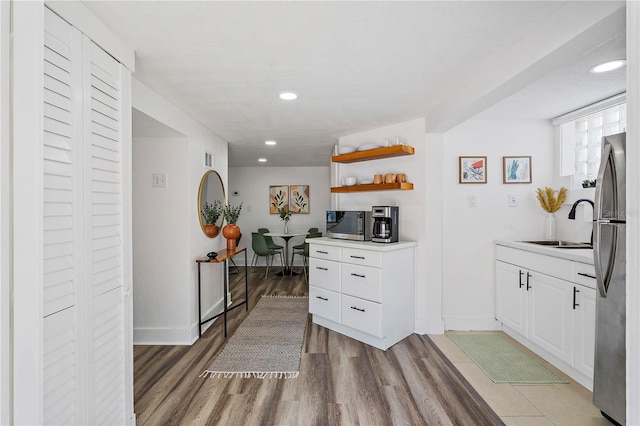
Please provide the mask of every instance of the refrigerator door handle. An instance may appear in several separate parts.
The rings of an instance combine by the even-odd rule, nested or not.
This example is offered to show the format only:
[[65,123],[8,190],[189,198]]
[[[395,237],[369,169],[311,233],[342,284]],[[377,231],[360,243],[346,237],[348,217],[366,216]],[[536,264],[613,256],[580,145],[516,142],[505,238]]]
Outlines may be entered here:
[[[596,274],[598,290],[601,297],[606,298],[613,270],[616,254],[618,242],[618,227],[614,224],[595,222],[594,225],[594,265]],[[601,247],[602,243],[601,228],[603,226],[612,226],[613,233],[610,243],[610,254],[608,259],[602,259]],[[603,268],[602,260],[606,260],[606,267]]]
[[610,167],[609,160],[611,155],[612,147],[609,143],[605,143],[603,149],[601,157],[602,159],[602,163],[598,171],[597,179],[598,185],[596,185],[595,193],[594,198],[595,203],[594,220],[598,220],[603,218],[604,210],[603,202],[602,197],[602,185],[605,180],[605,173],[607,168]]

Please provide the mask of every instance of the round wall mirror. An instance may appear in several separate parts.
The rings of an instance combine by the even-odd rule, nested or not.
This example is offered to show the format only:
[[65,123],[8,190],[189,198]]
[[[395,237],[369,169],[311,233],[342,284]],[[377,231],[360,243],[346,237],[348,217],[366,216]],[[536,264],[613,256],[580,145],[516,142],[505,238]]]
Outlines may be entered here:
[[224,218],[221,213],[214,224],[207,223],[203,214],[206,205],[213,206],[218,200],[221,210],[225,203],[225,189],[221,178],[216,171],[210,170],[205,173],[201,181],[198,194],[198,215],[201,227],[203,231],[208,237],[212,238],[218,235],[219,229],[222,225]]

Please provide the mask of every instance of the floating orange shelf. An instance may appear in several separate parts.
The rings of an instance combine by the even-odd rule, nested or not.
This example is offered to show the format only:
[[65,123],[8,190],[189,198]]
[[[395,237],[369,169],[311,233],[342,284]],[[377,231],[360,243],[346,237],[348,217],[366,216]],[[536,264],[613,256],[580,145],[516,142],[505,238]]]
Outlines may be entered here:
[[405,183],[391,183],[373,184],[355,185],[351,186],[331,187],[331,193],[344,193],[359,192],[370,191],[393,190],[413,190],[413,183],[403,182]]
[[393,145],[395,146],[384,147],[362,151],[358,151],[346,154],[332,156],[332,162],[345,163],[351,163],[381,159],[409,155],[414,155],[415,151],[413,147],[406,145]]

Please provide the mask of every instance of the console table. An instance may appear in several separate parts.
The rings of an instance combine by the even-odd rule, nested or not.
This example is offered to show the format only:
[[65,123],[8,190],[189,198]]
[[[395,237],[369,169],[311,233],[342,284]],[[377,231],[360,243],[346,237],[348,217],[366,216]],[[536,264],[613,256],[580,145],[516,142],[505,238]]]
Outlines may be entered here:
[[[233,309],[245,305],[248,312],[248,283],[247,256],[246,248],[236,248],[232,250],[226,249],[221,249],[218,253],[217,257],[212,259],[206,257],[195,259],[198,266],[198,305],[199,327],[199,337],[201,337],[203,325],[222,315],[224,319],[224,336],[227,337],[227,313]],[[223,299],[223,311],[209,318],[203,320],[201,310],[201,264],[208,263],[224,264]],[[245,261],[245,299],[233,306],[227,307],[228,301],[227,297],[228,291],[228,260],[244,251]]]

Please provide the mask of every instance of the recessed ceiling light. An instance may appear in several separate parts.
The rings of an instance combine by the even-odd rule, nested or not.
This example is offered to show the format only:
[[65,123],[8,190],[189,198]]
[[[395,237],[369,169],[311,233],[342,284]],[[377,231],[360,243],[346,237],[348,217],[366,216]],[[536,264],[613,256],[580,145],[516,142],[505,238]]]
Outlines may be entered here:
[[276,141],[270,140],[268,140],[264,142],[266,143],[264,144],[269,145],[276,145]]
[[258,161],[261,162],[267,162],[267,159],[265,158],[259,158]]
[[590,71],[590,72],[595,73],[601,73],[611,71],[619,68],[625,65],[627,61],[623,60],[613,60],[615,61],[611,61],[594,66]]
[[293,100],[297,99],[298,95],[292,92],[282,92],[284,93],[280,93],[279,97],[283,100]]

